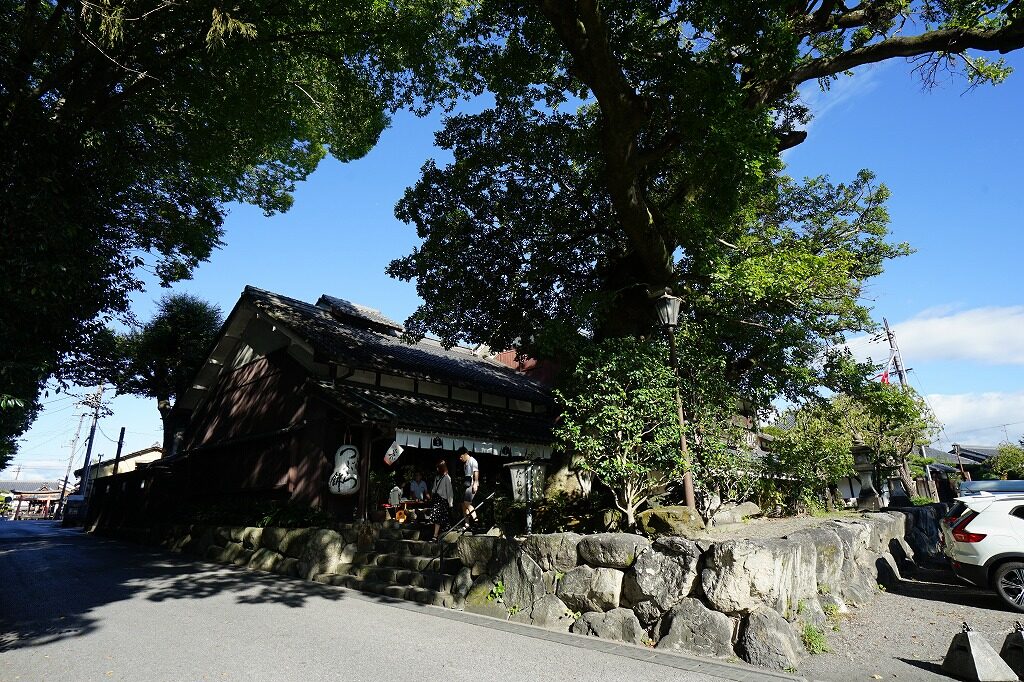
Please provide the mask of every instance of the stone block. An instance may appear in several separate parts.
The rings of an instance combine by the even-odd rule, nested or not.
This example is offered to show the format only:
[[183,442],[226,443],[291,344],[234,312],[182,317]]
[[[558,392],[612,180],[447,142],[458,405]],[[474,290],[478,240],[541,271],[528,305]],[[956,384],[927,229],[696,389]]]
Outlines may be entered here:
[[640,552],[647,549],[651,546],[651,541],[641,536],[624,533],[602,533],[584,537],[579,542],[577,548],[579,563],[595,567],[613,568],[623,570],[632,566]]
[[1000,656],[1003,660],[1018,677],[1024,677],[1024,632],[1016,628],[1006,636],[1000,650]]
[[554,595],[549,594],[541,597],[533,606],[529,613],[529,620],[530,624],[552,630],[565,632],[569,631],[574,622],[573,615],[565,604]]
[[276,572],[276,567],[284,558],[282,554],[266,548],[258,548],[253,554],[249,561],[248,566],[253,569],[270,572]]
[[588,566],[579,566],[565,573],[556,590],[556,595],[572,610],[581,612],[610,610],[619,607],[624,573],[618,570],[609,568],[592,568]]
[[461,535],[456,544],[455,555],[464,565],[474,570],[478,576],[483,574],[494,557],[496,546],[503,540],[490,536]]
[[724,614],[710,609],[697,599],[687,597],[665,615],[660,624],[660,638],[656,648],[684,652],[696,655],[726,657],[734,655],[733,644],[735,625],[734,620]]
[[701,579],[702,587],[709,603],[714,610],[733,615],[749,613],[764,605],[792,619],[801,608],[817,608],[816,555],[814,549],[799,541],[784,539],[763,539],[759,540],[732,540],[714,544],[706,554]]
[[299,564],[298,559],[291,557],[284,557],[277,565],[274,572],[287,577],[299,578],[300,576]]
[[745,629],[740,643],[741,655],[748,663],[762,667],[781,670],[796,669],[806,655],[806,651],[791,624],[775,611],[766,607],[759,607],[748,615]]
[[621,600],[622,605],[633,609],[641,623],[649,625],[691,593],[698,578],[698,563],[702,553],[694,542],[681,538],[675,538],[668,544],[657,542],[651,548],[641,551],[631,570],[626,573],[623,580]]
[[666,535],[689,537],[702,532],[705,528],[705,524],[699,515],[691,508],[684,506],[670,506],[647,510],[637,515],[637,522],[641,530],[649,536]]
[[577,565],[578,557],[577,548],[582,538],[578,533],[557,533],[553,534],[530,535],[522,544],[522,550],[528,554],[544,571],[568,571]]
[[473,585],[472,573],[469,568],[463,567],[455,577],[451,590],[451,593],[457,598],[464,599],[468,594]]
[[495,576],[504,588],[503,602],[507,608],[513,608],[522,611],[529,611],[535,602],[544,596],[544,587],[541,569],[534,560],[525,554],[519,554],[515,559],[504,565]]
[[336,531],[325,529],[314,529],[306,537],[304,549],[299,557],[303,577],[310,581],[315,575],[336,573],[342,564],[351,563],[357,548],[354,544],[346,545],[344,537]]
[[475,581],[466,595],[464,603],[464,611],[506,620],[508,619],[508,607],[501,601],[497,599],[495,591],[496,581],[489,576],[482,576]]
[[254,550],[259,548],[261,544],[263,529],[258,527],[248,527],[244,529],[241,541],[245,548]]
[[631,610],[623,608],[616,608],[605,613],[599,612],[592,612],[584,613],[581,618],[572,625],[571,632],[590,636],[594,636],[604,639],[642,645],[649,639],[647,633]]
[[979,632],[967,631],[958,633],[954,636],[942,664],[942,670],[952,676],[972,682],[1013,682],[1018,679],[1017,675],[995,651]]
[[260,544],[261,547],[280,553],[282,544],[289,529],[273,527],[262,528]]
[[280,547],[281,553],[288,557],[299,559],[305,550],[306,544],[315,529],[307,528],[288,530],[281,542]]
[[756,516],[760,514],[761,510],[759,506],[753,502],[748,501],[739,504],[726,507],[719,509],[714,515],[711,520],[713,525],[717,526],[730,524],[741,523],[747,518]]

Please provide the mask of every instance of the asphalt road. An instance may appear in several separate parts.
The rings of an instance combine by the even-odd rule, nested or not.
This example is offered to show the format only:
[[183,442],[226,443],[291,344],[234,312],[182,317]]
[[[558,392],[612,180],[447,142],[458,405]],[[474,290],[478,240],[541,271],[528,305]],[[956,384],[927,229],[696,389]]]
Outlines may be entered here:
[[668,654],[431,607],[374,598],[340,588],[290,580],[253,571],[198,562],[172,554],[59,529],[51,522],[0,522],[0,682],[48,680],[75,681],[102,680],[201,680],[222,681],[359,680],[451,682],[501,680],[686,682],[700,680],[765,680],[785,678],[754,668]]

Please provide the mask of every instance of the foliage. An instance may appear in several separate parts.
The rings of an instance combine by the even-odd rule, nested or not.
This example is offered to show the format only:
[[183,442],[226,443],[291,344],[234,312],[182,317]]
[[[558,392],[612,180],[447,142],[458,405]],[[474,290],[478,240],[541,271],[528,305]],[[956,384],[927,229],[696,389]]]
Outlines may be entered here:
[[765,488],[774,488],[781,493],[780,502],[790,508],[795,506],[807,509],[819,508],[828,491],[828,487],[844,477],[853,473],[853,460],[851,452],[852,439],[839,420],[834,404],[822,401],[816,401],[782,412],[777,425],[764,428],[772,436],[771,451],[765,459],[766,478],[764,482]]
[[140,328],[119,336],[115,339],[116,355],[109,380],[113,382],[119,393],[155,398],[164,424],[164,453],[173,454],[175,433],[181,425],[181,418],[174,413],[174,404],[191,386],[198,372],[204,365],[222,325],[223,318],[219,307],[189,294],[166,295],[159,301],[155,316]]
[[1004,443],[999,446],[997,454],[985,461],[983,469],[999,478],[1005,478],[1018,479],[1024,476],[1024,446],[1008,443]]
[[114,317],[130,323],[129,300],[148,276],[164,285],[183,279],[219,245],[225,208],[231,202],[253,203],[269,214],[288,209],[295,184],[306,178],[328,151],[342,161],[361,157],[375,144],[393,109],[411,102],[418,94],[433,102],[433,73],[446,59],[452,34],[444,24],[463,3],[443,0],[329,0],[319,3],[254,1],[226,7],[203,0],[181,3],[158,0],[129,0],[29,2],[0,0],[0,234],[0,301],[0,392],[22,399],[29,407],[0,414],[0,437],[6,450],[33,419],[36,398],[46,377],[67,378]]
[[271,501],[234,500],[208,504],[199,503],[183,511],[182,521],[206,525],[223,525],[296,528],[315,527],[333,527],[335,520],[331,515],[318,509],[285,501]]
[[935,500],[929,497],[915,495],[910,498],[911,502],[914,506],[925,506],[930,505],[935,503]]
[[801,638],[806,649],[812,655],[831,652],[827,640],[822,630],[811,624],[805,624],[801,634]]
[[449,116],[436,142],[455,157],[447,166],[430,161],[396,208],[397,217],[415,225],[423,245],[389,266],[391,276],[416,281],[423,304],[406,323],[413,336],[433,331],[447,344],[461,340],[543,356],[571,356],[579,338],[646,334],[654,319],[647,293],[668,286],[684,297],[683,318],[706,327],[735,380],[779,384],[785,391],[805,395],[813,382],[840,389],[828,370],[842,359],[841,335],[871,327],[860,293],[888,259],[908,253],[907,246],[887,243],[886,189],[865,172],[843,184],[816,177],[798,182],[783,176],[780,152],[804,141],[811,113],[798,86],[815,80],[823,87],[867,64],[910,56],[927,84],[945,69],[964,74],[971,84],[1002,81],[1009,71],[1002,61],[987,61],[973,50],[1010,52],[1024,44],[1023,18],[1016,2],[988,2],[980,12],[973,2],[911,3],[874,0],[851,6],[845,3],[691,2],[638,1],[509,3],[481,0],[459,17],[452,84],[471,93],[490,91],[494,104],[480,113]]
[[873,382],[862,385],[857,395],[838,395],[834,401],[840,422],[847,431],[853,435],[854,442],[862,444],[870,450],[877,466],[897,468],[908,494],[913,494],[915,489],[907,461],[915,446],[929,443],[939,429],[938,421],[925,401],[911,388]]
[[274,527],[295,528],[318,527],[332,527],[335,519],[329,514],[319,509],[292,503],[284,503],[270,506],[256,522],[256,527]]
[[[604,490],[598,489],[585,496],[561,491],[552,497],[547,497],[534,501],[531,510],[534,533],[554,533],[571,531],[580,533],[599,532],[605,530],[602,519],[607,508],[613,504],[608,494]],[[504,529],[506,536],[513,536],[525,532],[526,502],[515,502],[505,499],[496,499],[494,503],[494,521]]]
[[562,387],[554,392],[563,405],[562,417],[555,429],[555,438],[567,452],[580,458],[580,467],[593,473],[600,482],[612,490],[616,507],[625,514],[627,527],[633,527],[636,513],[655,490],[664,485],[681,466],[678,420],[675,416],[675,377],[667,361],[664,344],[632,338],[608,339],[587,347],[571,370],[565,373]]
[[502,603],[505,591],[504,583],[499,579],[494,584],[486,596],[486,600],[489,602],[493,602]]

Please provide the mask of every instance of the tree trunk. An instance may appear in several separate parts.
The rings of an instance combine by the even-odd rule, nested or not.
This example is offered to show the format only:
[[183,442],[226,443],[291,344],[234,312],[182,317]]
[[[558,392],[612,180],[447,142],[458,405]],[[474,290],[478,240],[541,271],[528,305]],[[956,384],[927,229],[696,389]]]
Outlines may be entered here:
[[910,471],[909,465],[906,459],[903,459],[899,468],[899,476],[902,484],[906,490],[908,499],[917,495],[916,485]]

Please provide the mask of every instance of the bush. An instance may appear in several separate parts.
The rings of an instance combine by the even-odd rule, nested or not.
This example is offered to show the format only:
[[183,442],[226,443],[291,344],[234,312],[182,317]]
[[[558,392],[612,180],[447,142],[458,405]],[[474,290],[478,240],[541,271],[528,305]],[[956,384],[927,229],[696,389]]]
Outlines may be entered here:
[[[549,533],[573,531],[583,533],[604,531],[603,515],[611,505],[609,498],[595,490],[591,495],[585,496],[560,492],[556,496],[533,501],[533,533]],[[525,503],[513,502],[507,498],[496,499],[494,510],[495,522],[509,536],[525,533],[526,509]]]
[[932,498],[917,495],[911,498],[911,503],[915,506],[925,506],[936,503]]

